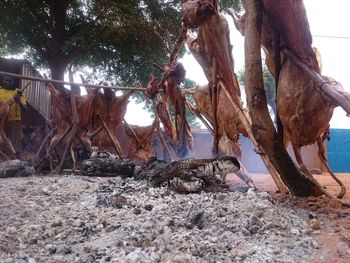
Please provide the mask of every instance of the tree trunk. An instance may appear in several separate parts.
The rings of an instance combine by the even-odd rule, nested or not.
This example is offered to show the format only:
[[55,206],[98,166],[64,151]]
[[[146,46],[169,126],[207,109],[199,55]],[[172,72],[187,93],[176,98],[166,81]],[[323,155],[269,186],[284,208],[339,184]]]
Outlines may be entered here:
[[[52,47],[52,54],[48,59],[49,64],[51,72],[51,78],[55,80],[64,80],[64,74],[67,66],[69,62],[63,50],[65,43],[67,40],[66,24],[67,20],[67,12],[69,5],[69,1],[65,0],[59,1],[49,1],[50,11],[50,32],[52,35],[51,45]],[[59,91],[62,91],[64,85],[56,85]]]
[[[59,58],[53,57],[49,63],[51,74],[51,78],[54,80],[58,80],[62,81],[64,80],[64,76],[68,63],[63,60],[63,58]],[[63,84],[56,84],[55,87],[61,92],[62,92],[64,88]]]
[[299,171],[290,157],[280,140],[275,130],[271,119],[268,113],[263,81],[261,55],[261,36],[262,8],[260,0],[249,0],[244,2],[247,17],[245,31],[245,66],[246,78],[245,89],[247,96],[248,104],[252,121],[252,128],[255,139],[260,143],[272,163],[280,175],[283,181],[288,187],[293,195],[301,196],[320,195],[321,193],[316,185],[315,185]]
[[50,67],[52,78],[52,79],[57,80],[64,80],[64,75],[66,68],[67,65],[53,64],[51,64]]

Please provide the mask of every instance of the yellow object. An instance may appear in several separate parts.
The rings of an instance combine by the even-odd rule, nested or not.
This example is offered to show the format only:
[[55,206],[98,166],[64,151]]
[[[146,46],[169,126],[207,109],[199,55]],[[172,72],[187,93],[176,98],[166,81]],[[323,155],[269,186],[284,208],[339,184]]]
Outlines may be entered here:
[[[11,121],[20,120],[21,120],[21,114],[19,105],[15,102],[10,106],[9,114],[8,112],[7,120]],[[4,102],[14,97],[20,89],[10,90],[5,89],[2,87],[0,87],[0,103]],[[26,105],[26,100],[24,96],[22,95],[20,98],[20,102],[24,105]]]

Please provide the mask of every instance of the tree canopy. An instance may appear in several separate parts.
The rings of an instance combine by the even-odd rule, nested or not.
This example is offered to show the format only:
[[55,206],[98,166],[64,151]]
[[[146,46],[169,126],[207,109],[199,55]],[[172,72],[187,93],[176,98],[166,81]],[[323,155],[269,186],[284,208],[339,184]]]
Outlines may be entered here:
[[[62,79],[69,63],[79,67],[88,66],[102,73],[106,79],[121,84],[130,85],[136,82],[145,83],[153,69],[152,62],[162,65],[169,54],[168,50],[176,40],[181,24],[181,16],[180,12],[182,1],[178,0],[169,1],[164,0],[59,0],[7,0],[0,3],[2,14],[0,18],[0,35],[2,42],[0,49],[0,55],[22,53],[38,67],[49,68],[53,79]],[[220,1],[220,7],[237,6],[237,0]]]
[[106,76],[119,82],[134,83],[138,80],[145,80],[150,68],[150,61],[160,63],[164,61],[167,51],[165,47],[168,43],[169,36],[176,35],[180,27],[180,1],[124,0],[115,1],[107,0],[25,0],[21,1],[10,0],[1,2],[0,33],[2,44],[0,51],[2,55],[10,53],[23,53],[38,66],[49,68],[54,79],[63,79],[67,65],[72,63],[76,66],[88,66],[104,72]]

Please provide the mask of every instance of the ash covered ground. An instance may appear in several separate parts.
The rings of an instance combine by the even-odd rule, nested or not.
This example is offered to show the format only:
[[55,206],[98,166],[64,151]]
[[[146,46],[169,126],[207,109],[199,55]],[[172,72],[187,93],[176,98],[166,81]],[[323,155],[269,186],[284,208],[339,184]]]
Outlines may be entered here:
[[123,179],[118,177],[106,178],[67,175],[65,176],[34,176],[19,178],[1,178],[0,191],[0,222],[0,262],[31,262],[209,262],[306,262],[320,247],[314,237],[319,233],[318,227],[310,225],[310,213],[305,210],[275,201],[265,192],[255,192],[251,190],[247,192],[204,193],[184,195],[175,193],[165,188],[150,188],[145,181],[136,181],[132,178]]

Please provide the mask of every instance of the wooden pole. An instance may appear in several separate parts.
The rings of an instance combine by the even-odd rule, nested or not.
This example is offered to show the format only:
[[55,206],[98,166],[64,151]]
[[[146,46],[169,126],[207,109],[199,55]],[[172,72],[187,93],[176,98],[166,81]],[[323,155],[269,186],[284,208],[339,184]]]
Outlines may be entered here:
[[9,160],[10,159],[4,152],[0,151],[0,156],[1,154],[4,158],[5,157],[6,160]]
[[72,126],[69,126],[65,131],[61,137],[62,138],[59,138],[55,144],[50,147],[44,157],[39,160],[35,165],[35,167],[39,166],[49,155],[56,147],[64,138],[69,132],[72,128]]
[[77,131],[78,129],[78,124],[74,122],[68,138],[67,141],[63,155],[59,166],[57,169],[57,173],[60,174],[62,174],[65,162],[69,151],[70,151],[70,147],[71,147]]
[[163,149],[168,155],[172,163],[173,160],[173,156],[172,158],[171,152],[165,140],[160,127],[160,123],[159,119],[160,119],[156,109],[156,104],[153,100],[154,110],[156,126],[157,133],[161,143],[163,147]]
[[[78,130],[79,116],[77,111],[76,102],[76,95],[79,88],[76,84],[72,84],[71,87],[71,91],[70,96],[72,113],[73,121],[73,126],[69,135],[61,161],[61,162],[57,170],[58,174],[61,174],[63,170],[67,155],[71,148],[75,137]],[[71,83],[73,83],[73,76],[71,71],[69,75]],[[74,156],[72,156],[73,162],[75,162]],[[75,163],[73,165],[73,171],[75,167]]]
[[[143,140],[141,140],[132,127],[128,124],[124,118],[123,117],[123,121],[125,125],[129,128],[132,133],[134,138],[136,139],[137,143],[136,149],[137,149],[141,146],[144,147]],[[152,125],[154,125],[153,123]],[[142,139],[144,139],[143,137]],[[153,152],[154,154],[154,151]]]
[[101,126],[91,133],[87,134],[89,138],[92,138],[93,137],[101,131],[104,127],[102,124]]
[[171,63],[175,61],[178,54],[178,53],[182,47],[185,41],[186,41],[188,28],[185,26],[183,26],[181,30],[176,43],[170,55],[169,62]]
[[146,91],[147,89],[146,88],[142,88],[138,86],[132,87],[111,86],[97,85],[85,83],[78,83],[62,81],[36,77],[28,76],[21,75],[2,71],[0,71],[0,75],[29,80],[36,81],[38,81],[46,83],[54,83],[66,85],[74,85],[83,86],[86,88],[102,88],[116,90],[129,90],[142,91]]
[[48,140],[52,135],[56,128],[53,129],[46,135],[39,148],[35,156],[35,160],[38,160],[40,157],[41,152]]
[[101,116],[102,115],[98,115],[98,116],[100,119],[109,136],[113,143],[114,147],[116,151],[116,152],[121,159],[123,158],[122,153],[121,147],[117,139],[111,132],[107,125]]
[[270,173],[276,185],[281,193],[288,193],[288,189],[285,186],[280,177],[280,176],[274,167],[271,163],[269,159],[266,155],[265,152],[261,151],[261,147],[256,140],[254,136],[251,128],[251,124],[249,119],[245,114],[243,110],[240,106],[241,105],[237,103],[232,99],[231,95],[225,86],[222,82],[223,81],[219,81],[219,86],[220,84],[222,88],[229,100],[234,109],[238,114],[239,118],[247,132],[248,136],[254,145],[255,149],[255,150],[260,156],[266,167]]
[[142,144],[141,140],[139,138],[132,127],[128,124],[124,118],[123,119],[124,124],[131,130],[131,131],[138,144],[138,146]]
[[211,126],[202,114],[201,115],[198,111],[184,95],[185,99],[185,104],[188,108],[190,112],[198,118],[199,118],[209,131],[213,136],[214,134],[214,132],[212,127]]

